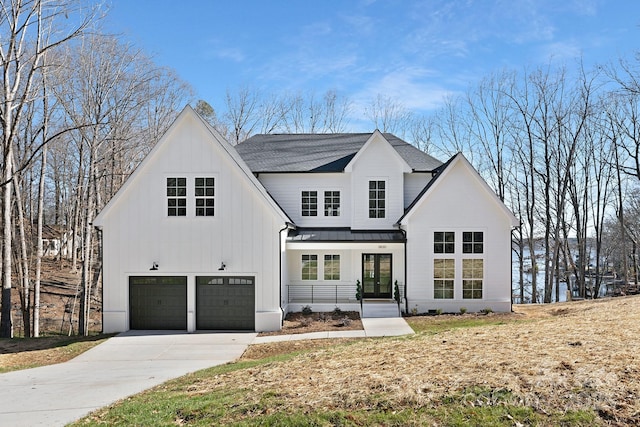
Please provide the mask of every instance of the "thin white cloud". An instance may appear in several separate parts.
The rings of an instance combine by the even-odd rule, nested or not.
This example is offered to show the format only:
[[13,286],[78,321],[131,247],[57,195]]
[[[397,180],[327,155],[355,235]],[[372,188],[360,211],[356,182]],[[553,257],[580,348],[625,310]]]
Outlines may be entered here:
[[405,108],[410,111],[426,111],[436,109],[442,105],[444,99],[453,93],[449,90],[432,82],[433,71],[427,69],[417,68],[401,68],[383,75],[369,84],[354,96],[356,108],[364,110],[373,99],[380,95],[396,100]]

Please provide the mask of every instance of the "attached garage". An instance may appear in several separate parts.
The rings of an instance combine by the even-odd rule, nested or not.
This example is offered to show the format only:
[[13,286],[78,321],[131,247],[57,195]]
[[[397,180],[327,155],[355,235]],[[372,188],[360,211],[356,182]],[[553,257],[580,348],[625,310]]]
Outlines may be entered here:
[[169,330],[187,330],[187,276],[130,276],[129,281],[130,321],[130,329]]
[[221,276],[198,276],[196,280],[196,329],[201,330],[255,330],[255,278],[246,276],[233,277]]

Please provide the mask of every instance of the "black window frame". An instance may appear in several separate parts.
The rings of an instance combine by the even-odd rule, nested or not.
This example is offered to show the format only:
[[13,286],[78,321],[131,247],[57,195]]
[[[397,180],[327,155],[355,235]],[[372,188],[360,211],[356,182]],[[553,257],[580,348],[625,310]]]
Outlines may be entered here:
[[386,180],[369,180],[368,192],[369,196],[369,208],[368,210],[370,219],[377,219],[386,218]]
[[185,217],[187,214],[187,177],[166,177],[166,184],[167,210],[167,216],[172,217]]

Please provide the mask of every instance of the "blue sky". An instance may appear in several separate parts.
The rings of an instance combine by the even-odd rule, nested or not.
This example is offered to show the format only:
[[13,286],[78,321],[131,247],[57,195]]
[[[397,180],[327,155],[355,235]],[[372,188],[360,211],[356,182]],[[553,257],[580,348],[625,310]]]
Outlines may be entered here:
[[521,70],[551,63],[574,67],[581,57],[587,67],[612,61],[622,56],[629,58],[640,49],[640,0],[426,0],[422,1],[386,0],[111,0],[111,7],[104,24],[107,30],[119,33],[152,56],[159,65],[171,67],[195,89],[197,98],[207,100],[217,111],[224,110],[224,99],[227,88],[233,92],[244,86],[270,93],[298,92],[320,96],[328,90],[335,90],[361,107],[379,94],[399,101],[409,110],[420,113],[437,109],[447,95],[461,93],[482,78],[503,68]]

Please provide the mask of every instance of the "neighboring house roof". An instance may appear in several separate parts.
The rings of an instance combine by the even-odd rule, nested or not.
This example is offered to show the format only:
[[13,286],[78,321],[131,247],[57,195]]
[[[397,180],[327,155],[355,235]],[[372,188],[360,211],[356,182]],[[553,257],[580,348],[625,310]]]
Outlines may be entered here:
[[404,220],[412,214],[428,195],[432,189],[438,185],[449,170],[451,170],[455,164],[461,163],[472,172],[472,174],[476,179],[485,189],[494,202],[497,203],[500,208],[510,220],[512,227],[519,226],[519,221],[510,210],[499,198],[461,152],[453,156],[445,163],[435,171],[436,173],[414,200],[407,208],[404,213],[397,222],[397,224],[404,224]]
[[[258,134],[235,146],[236,150],[254,173],[285,172],[342,172],[352,159],[371,137],[374,133],[340,133],[336,134]],[[443,163],[423,152],[412,145],[389,133],[381,133],[384,137],[411,168],[415,171],[432,171]]]
[[208,123],[188,105],[187,105],[177,117],[169,128],[130,176],[123,185],[96,217],[93,222],[94,225],[99,227],[103,225],[106,216],[111,208],[116,204],[118,199],[125,193],[130,185],[135,181],[138,174],[143,173],[142,171],[148,163],[152,162],[156,152],[159,151],[161,146],[166,143],[173,127],[187,116],[193,117],[207,129],[212,137],[211,141],[217,143],[229,156],[232,161],[236,164],[250,184],[256,189],[258,193],[285,222],[292,222],[286,213],[275,201],[263,186],[253,174],[246,164],[233,147]]
[[290,230],[287,238],[287,242],[369,242],[382,243],[405,242],[406,238],[402,232],[395,230],[381,230],[355,231],[349,228],[299,228]]

